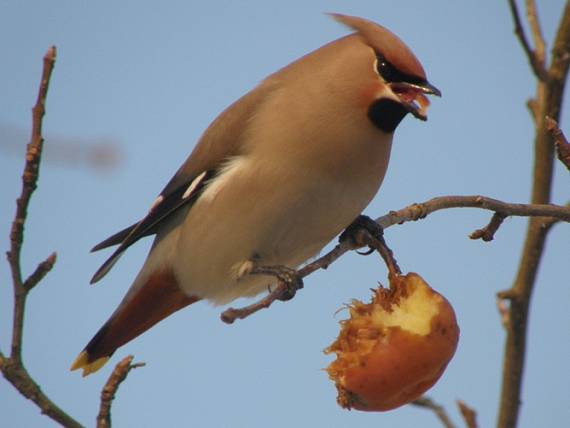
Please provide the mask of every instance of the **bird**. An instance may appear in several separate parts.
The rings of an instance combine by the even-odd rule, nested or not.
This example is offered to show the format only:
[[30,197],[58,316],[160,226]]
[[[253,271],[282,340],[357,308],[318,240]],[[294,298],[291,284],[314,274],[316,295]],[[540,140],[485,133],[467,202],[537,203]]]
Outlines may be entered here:
[[428,81],[423,67],[409,47],[387,28],[365,18],[333,13],[331,17],[353,31],[305,55],[269,76],[222,112],[206,129],[189,156],[167,184],[141,220],[96,245],[92,251],[118,246],[92,278],[92,284],[104,277],[127,249],[143,237],[154,235],[154,240],[145,262],[120,304],[71,365],[71,370],[83,369],[83,377],[99,370],[118,349],[173,313],[201,300],[221,306],[241,297],[252,297],[265,291],[278,280],[273,276],[250,274],[255,267],[274,266],[295,269],[312,258],[357,218],[377,193],[387,170],[394,132],[407,113],[423,121],[427,120],[428,95],[441,96],[441,92]]

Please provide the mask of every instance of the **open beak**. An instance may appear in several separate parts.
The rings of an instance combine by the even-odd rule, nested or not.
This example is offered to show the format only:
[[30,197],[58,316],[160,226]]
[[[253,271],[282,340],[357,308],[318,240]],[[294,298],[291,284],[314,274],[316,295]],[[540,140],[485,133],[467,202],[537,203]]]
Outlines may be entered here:
[[429,99],[424,95],[433,95],[441,97],[441,91],[427,81],[422,83],[397,82],[389,83],[392,90],[398,97],[405,108],[418,119],[425,121],[427,120],[427,110],[430,104]]

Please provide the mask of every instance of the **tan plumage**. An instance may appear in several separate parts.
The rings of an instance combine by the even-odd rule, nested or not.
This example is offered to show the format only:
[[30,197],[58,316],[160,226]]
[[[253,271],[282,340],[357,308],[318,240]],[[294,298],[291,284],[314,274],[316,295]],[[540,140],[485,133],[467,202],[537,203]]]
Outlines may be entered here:
[[425,121],[426,95],[440,92],[428,83],[422,66],[409,49],[388,30],[364,19],[335,14],[334,18],[353,28],[356,32],[326,45],[273,74],[222,113],[207,129],[194,150],[165,188],[145,218],[98,245],[95,249],[120,244],[118,249],[94,277],[94,283],[106,274],[123,251],[143,236],[156,234],[155,242],[143,267],[119,307],[74,363],[72,369],[84,368],[84,375],[98,369],[116,349],[170,314],[201,298],[220,305],[243,296],[252,296],[264,291],[275,278],[246,274],[253,264],[297,266],[316,254],[359,215],[376,193],[384,177],[390,154],[393,131],[407,112]]

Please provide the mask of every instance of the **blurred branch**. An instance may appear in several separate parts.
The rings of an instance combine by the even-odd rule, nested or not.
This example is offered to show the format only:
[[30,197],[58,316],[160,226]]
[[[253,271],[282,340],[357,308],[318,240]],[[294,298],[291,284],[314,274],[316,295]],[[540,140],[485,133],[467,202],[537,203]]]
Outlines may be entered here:
[[531,47],[522,24],[516,0],[509,0],[509,4],[515,27],[515,32],[525,52],[535,75],[538,79],[543,81],[547,80],[548,75],[544,66],[544,45],[538,24],[538,20],[536,14],[536,10],[533,0],[527,0],[527,13],[535,41],[542,41],[542,43],[539,42],[539,47],[536,51]]
[[417,399],[410,403],[410,404],[430,410],[436,415],[441,422],[445,428],[455,428],[455,426],[447,414],[445,408],[441,405],[435,402],[429,397],[424,396]]
[[[503,369],[501,400],[497,425],[500,428],[509,428],[517,426],[521,397],[521,387],[524,367],[529,306],[547,234],[551,227],[546,227],[541,218],[530,218],[518,270],[511,288],[505,292],[500,293],[500,297],[509,299],[510,303],[508,317],[502,318],[508,320]],[[521,28],[517,35],[530,61],[532,69],[538,80],[533,110],[536,114],[532,195],[531,200],[532,204],[546,204],[550,203],[553,171],[554,145],[553,137],[548,130],[546,116],[558,122],[570,61],[570,1],[566,2],[559,26],[557,30],[553,47],[551,63],[547,71],[547,79],[543,77],[542,69],[538,68],[539,63],[524,36],[515,2],[508,0],[516,28]],[[531,22],[531,27],[538,28],[538,23]]]
[[537,10],[535,0],[525,0],[527,14],[526,12],[528,22],[531,30],[531,35],[532,35],[535,48],[534,52],[536,56],[538,61],[542,66],[542,70],[544,70],[544,66],[546,59],[545,52],[546,48],[546,44],[543,36],[541,28]]
[[535,126],[540,122],[539,112],[537,110],[537,105],[536,100],[532,99],[528,99],[530,100],[527,100],[526,105],[531,115],[531,117]]
[[481,239],[486,242],[489,242],[493,240],[495,234],[504,221],[505,217],[503,214],[495,212],[492,217],[490,221],[484,228],[476,230],[469,235],[470,239],[476,240],[477,239]]
[[509,311],[504,299],[501,294],[499,292],[496,298],[496,304],[497,308],[503,328],[507,329],[510,322],[509,317]]
[[[493,211],[495,217],[505,218],[509,216],[515,216],[536,217],[541,223],[550,219],[554,219],[570,223],[570,207],[547,204],[523,204],[509,203],[486,197],[476,195],[474,196],[444,196],[431,199],[425,202],[412,204],[397,211],[392,211],[374,221],[383,229],[399,224],[424,218],[430,214],[444,209],[457,208],[476,208]],[[258,301],[243,308],[229,308],[220,315],[223,322],[230,324],[239,319],[243,319],[262,309],[266,309],[277,300],[281,300],[289,287],[284,281],[279,281],[277,286],[268,294]],[[301,279],[320,269],[325,269],[345,253],[359,247],[346,240],[338,244],[328,253],[311,263],[296,271],[297,278]],[[489,224],[486,228],[488,233],[477,231],[471,234],[472,239],[489,237],[492,231],[493,235],[500,224],[496,219],[492,225],[494,229],[490,231]]]
[[101,393],[101,400],[99,413],[97,417],[97,428],[111,428],[111,404],[121,383],[125,380],[131,370],[146,365],[143,363],[138,363],[132,364],[133,356],[131,355],[126,357],[117,364],[107,381]]
[[[107,173],[119,169],[125,161],[125,154],[120,142],[113,138],[103,137],[90,138],[79,136],[58,135],[54,133],[48,133],[46,137],[51,143],[45,147],[42,156],[42,164],[60,165],[66,168],[90,169],[99,173]],[[0,121],[0,156],[12,156],[17,157],[21,156],[21,146],[20,142],[24,139],[25,131]]]
[[478,428],[477,419],[477,415],[475,411],[470,407],[462,400],[458,400],[457,403],[459,409],[466,424],[467,428]]
[[546,124],[547,130],[550,134],[554,141],[557,153],[559,159],[566,167],[570,172],[570,144],[566,138],[564,134],[559,127],[557,122],[551,118],[547,116],[546,119]]

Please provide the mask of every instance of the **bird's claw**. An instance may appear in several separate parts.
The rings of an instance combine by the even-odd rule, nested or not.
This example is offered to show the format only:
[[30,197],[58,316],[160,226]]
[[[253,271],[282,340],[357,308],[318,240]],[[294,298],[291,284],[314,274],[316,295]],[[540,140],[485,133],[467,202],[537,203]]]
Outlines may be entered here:
[[[369,246],[370,238],[381,239],[383,236],[383,229],[379,224],[369,217],[364,215],[359,215],[342,233],[339,238],[340,245],[345,245],[352,249],[357,249],[365,246]],[[371,248],[365,252],[357,252],[362,255],[369,255],[375,250]]]
[[287,301],[293,298],[298,290],[303,288],[304,285],[302,279],[298,274],[296,270],[282,265],[276,266],[257,266],[252,269],[251,274],[262,274],[276,277],[280,282],[284,284],[286,288],[284,289],[282,294],[277,299],[281,301]]

